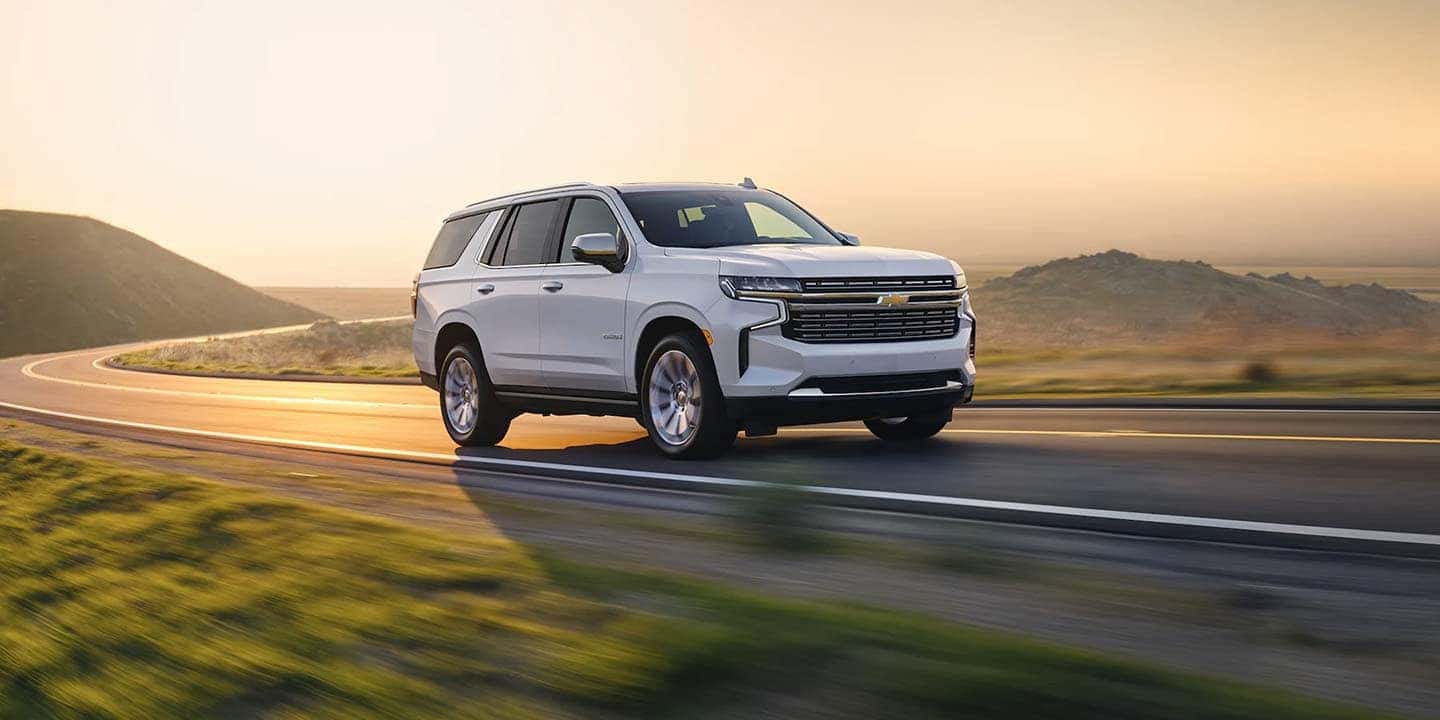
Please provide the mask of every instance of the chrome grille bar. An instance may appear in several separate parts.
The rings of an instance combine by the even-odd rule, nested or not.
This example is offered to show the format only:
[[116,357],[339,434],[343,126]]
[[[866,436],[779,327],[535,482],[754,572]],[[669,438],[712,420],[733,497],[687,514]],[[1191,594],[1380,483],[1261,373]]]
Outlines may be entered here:
[[964,288],[957,288],[953,276],[928,277],[848,278],[801,279],[802,293],[774,293],[788,302],[789,318],[781,327],[785,337],[807,343],[891,342],[941,339],[955,336],[959,329],[958,310]]

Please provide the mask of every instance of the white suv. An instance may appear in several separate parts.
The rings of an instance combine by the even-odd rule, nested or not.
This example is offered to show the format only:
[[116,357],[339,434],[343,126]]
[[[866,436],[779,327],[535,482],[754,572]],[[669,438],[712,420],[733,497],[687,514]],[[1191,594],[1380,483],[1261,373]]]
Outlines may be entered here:
[[499,443],[518,413],[618,415],[637,418],[662,453],[675,458],[715,457],[731,447],[739,429],[751,436],[773,434],[780,425],[858,420],[886,441],[932,437],[950,420],[953,406],[971,400],[974,384],[975,321],[962,268],[942,256],[923,252],[858,246],[857,237],[836,232],[779,193],[757,188],[748,178],[738,186],[709,184],[566,185],[506,196],[471,205],[448,216],[415,283],[413,350],[423,381],[440,392],[441,414],[450,436],[461,446]]

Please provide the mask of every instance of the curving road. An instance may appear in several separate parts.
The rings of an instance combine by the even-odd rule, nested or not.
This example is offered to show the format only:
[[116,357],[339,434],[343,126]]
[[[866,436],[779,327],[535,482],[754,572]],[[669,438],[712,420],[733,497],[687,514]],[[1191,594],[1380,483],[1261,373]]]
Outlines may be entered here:
[[967,407],[957,410],[955,423],[933,442],[917,447],[894,447],[877,442],[858,424],[783,429],[776,438],[741,439],[728,457],[709,463],[677,463],[656,457],[637,424],[627,419],[523,416],[515,422],[503,448],[457,453],[440,424],[435,393],[421,387],[202,378],[125,371],[106,367],[99,361],[134,345],[0,360],[0,411],[43,420],[47,415],[104,427],[120,424],[241,441],[287,444],[358,454],[616,482],[661,483],[696,489],[722,488],[738,481],[794,480],[817,486],[835,500],[912,510],[918,505],[954,514],[1135,532],[1225,533],[1261,530],[1346,543],[1383,542],[1435,551],[1440,541],[1440,412],[1420,410],[1279,410]]

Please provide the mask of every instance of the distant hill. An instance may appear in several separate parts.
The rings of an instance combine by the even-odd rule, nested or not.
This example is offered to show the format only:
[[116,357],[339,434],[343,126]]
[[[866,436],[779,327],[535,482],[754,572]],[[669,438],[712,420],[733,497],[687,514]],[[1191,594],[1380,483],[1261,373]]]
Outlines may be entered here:
[[1187,335],[1248,339],[1302,335],[1360,336],[1399,331],[1430,335],[1440,332],[1440,304],[1427,302],[1409,293],[1376,285],[1326,286],[1310,278],[1296,278],[1288,274],[1269,276],[1228,274],[1202,262],[1152,260],[1115,249],[1101,254],[1055,260],[986,282],[973,293],[984,333],[1003,344],[1089,344],[1126,339],[1140,341],[1165,340]]
[[131,232],[86,217],[0,209],[0,357],[103,345],[145,339],[208,334],[308,322],[321,317],[316,311],[272,298],[167,250]]

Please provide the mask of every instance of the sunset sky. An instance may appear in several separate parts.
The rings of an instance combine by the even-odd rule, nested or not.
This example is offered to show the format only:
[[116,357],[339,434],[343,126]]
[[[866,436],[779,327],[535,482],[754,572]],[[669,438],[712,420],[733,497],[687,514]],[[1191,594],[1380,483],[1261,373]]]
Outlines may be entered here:
[[936,250],[964,262],[1027,261],[1118,246],[1158,257],[1311,264],[1372,258],[1376,264],[1440,263],[1440,2],[1330,1],[797,2],[469,3],[411,2],[0,2],[0,206],[88,215],[125,227],[248,283],[267,285],[406,285],[446,212],[486,196],[567,180],[738,180],[745,175],[778,189],[866,243]]

